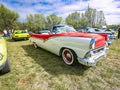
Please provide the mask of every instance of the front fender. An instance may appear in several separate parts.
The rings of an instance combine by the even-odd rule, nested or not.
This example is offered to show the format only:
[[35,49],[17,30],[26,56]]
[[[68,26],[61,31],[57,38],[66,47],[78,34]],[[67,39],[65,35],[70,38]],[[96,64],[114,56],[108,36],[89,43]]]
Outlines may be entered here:
[[62,46],[61,44],[61,48],[68,48],[72,50],[76,53],[76,55],[80,57],[84,57],[84,56],[86,53],[87,52],[91,49],[89,49],[91,38],[85,38],[81,37],[83,38],[79,37],[67,37],[64,39],[61,38],[62,41],[59,41],[57,42],[61,42]]

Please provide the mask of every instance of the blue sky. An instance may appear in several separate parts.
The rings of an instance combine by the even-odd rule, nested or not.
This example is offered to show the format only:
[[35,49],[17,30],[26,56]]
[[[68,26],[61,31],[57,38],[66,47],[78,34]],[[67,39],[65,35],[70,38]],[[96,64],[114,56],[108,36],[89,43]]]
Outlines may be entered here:
[[107,23],[108,24],[120,24],[120,0],[0,0],[0,4],[4,4],[5,6],[6,7],[18,13],[19,13],[20,17],[19,20],[24,21],[25,21],[27,15],[30,14],[41,14],[41,13],[47,16],[48,15],[53,14],[53,13],[64,18],[68,16],[67,15],[75,11],[77,11],[81,13],[84,13],[88,6],[88,2],[89,4],[89,6],[98,10],[98,11],[101,10],[104,12]]

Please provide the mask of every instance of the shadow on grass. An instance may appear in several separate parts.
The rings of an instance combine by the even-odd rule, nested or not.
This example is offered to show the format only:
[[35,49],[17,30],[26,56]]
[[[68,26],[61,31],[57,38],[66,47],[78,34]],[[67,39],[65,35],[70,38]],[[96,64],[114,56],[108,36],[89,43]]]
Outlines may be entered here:
[[27,53],[26,55],[34,59],[37,64],[38,64],[45,69],[45,71],[53,75],[65,74],[68,75],[66,74],[75,75],[82,75],[85,73],[83,72],[89,69],[89,67],[84,66],[80,64],[75,66],[69,66],[64,63],[60,57],[47,51],[40,48],[35,49],[33,46],[34,45],[24,45],[22,46],[23,48]]
[[18,40],[14,40],[9,37],[5,39],[7,40],[5,41],[12,42],[16,42],[27,41],[23,39]]
[[16,42],[14,40],[10,38],[6,38],[6,41],[11,42]]

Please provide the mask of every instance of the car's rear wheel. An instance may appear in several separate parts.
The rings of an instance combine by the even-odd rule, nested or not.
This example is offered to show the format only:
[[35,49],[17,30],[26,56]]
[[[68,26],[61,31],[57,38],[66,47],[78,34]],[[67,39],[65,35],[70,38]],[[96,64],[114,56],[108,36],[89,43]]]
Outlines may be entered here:
[[3,74],[7,73],[11,71],[9,60],[7,58],[5,65],[1,71],[2,75]]
[[24,39],[24,40],[28,40],[30,38],[27,37],[25,38]]
[[65,48],[64,50],[63,48],[61,55],[64,62],[68,65],[75,65],[77,62],[77,56],[74,51],[73,51],[69,49]]

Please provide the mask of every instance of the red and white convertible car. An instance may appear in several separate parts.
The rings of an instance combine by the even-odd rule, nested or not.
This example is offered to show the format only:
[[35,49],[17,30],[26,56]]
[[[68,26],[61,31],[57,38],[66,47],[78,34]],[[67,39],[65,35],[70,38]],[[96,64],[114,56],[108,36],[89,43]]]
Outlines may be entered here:
[[97,34],[93,34],[77,32],[76,31],[73,27],[65,25],[54,25],[50,31],[50,33],[46,34],[33,34],[35,33],[30,34],[30,40],[34,45],[36,47],[38,46],[51,52],[57,55],[62,57],[63,61],[68,65],[73,65],[79,62],[79,63],[83,64],[87,66],[92,66],[96,65],[97,61],[99,61],[102,57],[106,56],[106,50],[107,52],[105,37],[102,36]]

